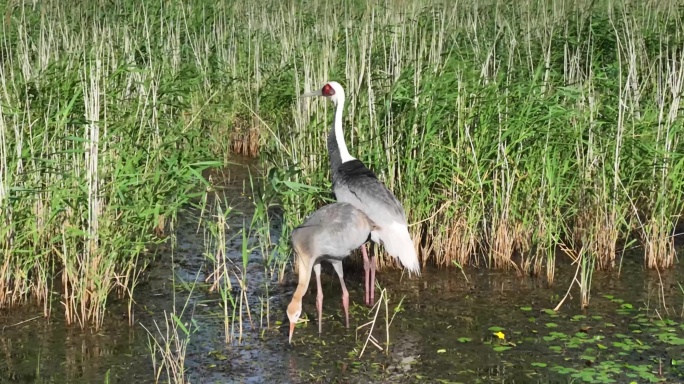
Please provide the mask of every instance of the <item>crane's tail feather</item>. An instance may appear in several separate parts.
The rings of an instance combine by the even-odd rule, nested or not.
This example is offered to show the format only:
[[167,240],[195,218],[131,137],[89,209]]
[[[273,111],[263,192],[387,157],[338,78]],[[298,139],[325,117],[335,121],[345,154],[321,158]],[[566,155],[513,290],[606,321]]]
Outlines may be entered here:
[[379,230],[379,236],[387,252],[392,256],[399,259],[402,265],[410,272],[420,277],[420,266],[416,251],[407,226],[398,222],[396,222]]

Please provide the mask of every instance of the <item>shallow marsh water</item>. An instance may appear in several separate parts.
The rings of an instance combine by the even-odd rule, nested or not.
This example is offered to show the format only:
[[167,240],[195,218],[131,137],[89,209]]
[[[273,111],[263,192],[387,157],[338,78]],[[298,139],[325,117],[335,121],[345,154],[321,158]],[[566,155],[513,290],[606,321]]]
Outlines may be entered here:
[[[155,322],[165,332],[163,311],[173,311],[174,298],[179,311],[188,293],[170,272],[190,284],[200,282],[193,291],[183,321],[192,318],[199,328],[191,336],[186,356],[187,377],[190,383],[411,383],[434,382],[489,383],[645,382],[656,381],[672,383],[684,381],[684,292],[684,267],[680,262],[674,270],[660,274],[642,270],[639,253],[628,254],[623,263],[622,274],[597,272],[594,276],[590,306],[584,311],[579,308],[579,291],[575,287],[557,315],[548,311],[561,301],[576,268],[560,258],[555,285],[548,289],[542,279],[520,278],[511,273],[466,268],[467,282],[460,270],[425,269],[420,279],[408,279],[398,271],[378,271],[377,280],[388,296],[388,311],[380,310],[373,334],[384,347],[386,315],[392,316],[402,297],[401,310],[397,311],[389,330],[391,344],[387,354],[370,344],[359,359],[369,328],[356,329],[371,320],[375,312],[362,305],[362,270],[354,267],[345,270],[352,306],[349,330],[343,327],[339,284],[331,269],[324,267],[324,308],[323,335],[318,334],[315,306],[315,284],[311,284],[304,301],[304,313],[312,322],[296,327],[293,345],[287,345],[285,308],[296,285],[296,276],[288,271],[284,285],[278,284],[264,268],[262,255],[254,251],[247,266],[248,298],[253,326],[244,315],[242,343],[224,344],[223,316],[218,294],[207,292],[208,285],[203,283],[211,269],[203,257],[205,249],[202,231],[198,232],[197,213],[190,210],[183,215],[176,231],[178,248],[165,254],[152,264],[136,289],[135,326],[128,327],[125,304],[113,300],[103,331],[95,333],[65,326],[59,310],[47,321],[39,317],[42,309],[29,307],[0,311],[0,382],[25,383],[154,383],[146,328],[155,333]],[[236,212],[228,217],[233,232],[251,219],[251,202],[243,187],[248,174],[239,166],[213,178],[224,190]],[[241,237],[229,240],[229,258],[241,265]],[[267,323],[261,308],[268,296],[271,328],[261,328]],[[662,306],[663,296],[670,309],[667,317]]]

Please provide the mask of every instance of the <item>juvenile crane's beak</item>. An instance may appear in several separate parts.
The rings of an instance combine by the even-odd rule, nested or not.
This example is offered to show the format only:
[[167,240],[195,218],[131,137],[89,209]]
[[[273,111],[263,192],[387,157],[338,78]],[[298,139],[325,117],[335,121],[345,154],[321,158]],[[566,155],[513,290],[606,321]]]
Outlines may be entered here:
[[295,323],[291,322],[290,323],[289,340],[290,345],[291,343],[291,342],[295,327]]
[[316,91],[308,92],[301,95],[301,97],[307,97],[318,96],[322,96],[322,90],[318,90]]

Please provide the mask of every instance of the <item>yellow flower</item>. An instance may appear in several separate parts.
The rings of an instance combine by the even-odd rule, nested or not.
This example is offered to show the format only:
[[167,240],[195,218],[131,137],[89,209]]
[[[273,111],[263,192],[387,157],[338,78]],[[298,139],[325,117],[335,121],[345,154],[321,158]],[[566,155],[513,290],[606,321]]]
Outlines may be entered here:
[[500,331],[493,334],[498,337],[500,339],[505,339],[505,336],[503,332]]

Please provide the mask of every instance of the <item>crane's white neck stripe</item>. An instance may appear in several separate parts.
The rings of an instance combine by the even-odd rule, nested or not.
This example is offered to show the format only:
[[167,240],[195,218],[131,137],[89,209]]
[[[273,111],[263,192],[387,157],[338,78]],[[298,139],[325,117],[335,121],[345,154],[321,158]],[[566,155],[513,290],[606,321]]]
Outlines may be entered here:
[[333,127],[335,132],[335,135],[339,150],[342,163],[350,161],[355,160],[355,158],[351,156],[347,148],[342,127],[342,117],[344,105],[344,100],[339,100],[336,106],[334,117]]

